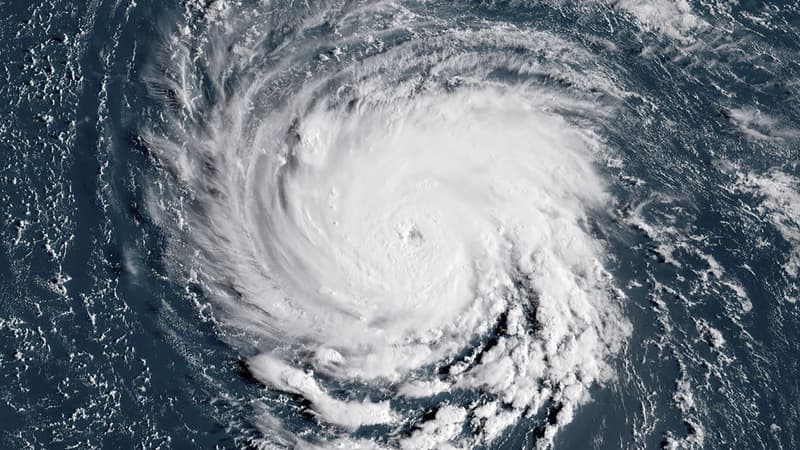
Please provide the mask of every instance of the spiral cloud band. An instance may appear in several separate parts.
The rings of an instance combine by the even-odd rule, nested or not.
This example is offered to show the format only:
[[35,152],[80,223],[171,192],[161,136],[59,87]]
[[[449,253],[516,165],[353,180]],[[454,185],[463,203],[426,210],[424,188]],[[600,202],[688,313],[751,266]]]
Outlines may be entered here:
[[[187,6],[187,24],[165,38],[164,56],[148,80],[166,108],[146,138],[165,174],[154,187],[150,209],[170,239],[169,265],[187,282],[201,286],[226,337],[245,358],[248,371],[270,391],[305,410],[316,431],[300,433],[296,422],[276,418],[268,405],[257,411],[263,445],[322,446],[344,445],[425,448],[490,444],[523,420],[538,429],[537,444],[544,447],[589,397],[590,389],[614,378],[607,361],[620,351],[629,332],[610,276],[603,268],[603,244],[591,232],[590,215],[606,206],[603,182],[595,167],[597,155],[606,150],[590,124],[605,117],[610,107],[596,93],[612,99],[616,89],[601,72],[578,72],[560,58],[592,64],[578,47],[543,33],[478,23],[447,29],[419,13],[390,3],[347,8],[319,4],[288,18],[269,13],[267,4],[247,7],[222,5],[202,12]],[[537,82],[543,74],[557,75],[572,87],[556,89]]]

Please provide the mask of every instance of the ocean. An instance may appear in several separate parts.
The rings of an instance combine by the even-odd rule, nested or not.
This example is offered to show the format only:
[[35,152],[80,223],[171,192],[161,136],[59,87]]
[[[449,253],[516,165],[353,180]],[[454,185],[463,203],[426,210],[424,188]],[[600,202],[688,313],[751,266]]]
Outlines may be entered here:
[[180,0],[0,1],[0,55],[4,61],[0,91],[0,243],[0,448],[492,448],[797,448],[800,444],[800,325],[797,303],[800,287],[800,3],[702,0],[384,1]]

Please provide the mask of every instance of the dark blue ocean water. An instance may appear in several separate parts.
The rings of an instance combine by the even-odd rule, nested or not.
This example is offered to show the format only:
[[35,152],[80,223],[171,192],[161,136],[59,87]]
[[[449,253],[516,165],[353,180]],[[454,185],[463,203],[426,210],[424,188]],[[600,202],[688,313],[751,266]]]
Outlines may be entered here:
[[[147,136],[170,134],[165,116],[180,108],[179,91],[159,88],[158,76],[168,77],[177,39],[196,49],[193,36],[213,34],[214,26],[236,36],[237,26],[257,35],[259,60],[224,67],[229,72],[220,90],[200,87],[197,109],[225,103],[245,81],[269,71],[293,54],[293,65],[308,60],[309,78],[334,69],[322,68],[318,53],[344,67],[368,64],[375,55],[352,41],[341,60],[332,48],[347,34],[347,12],[364,8],[367,2],[0,1],[0,448],[238,448],[277,445],[292,448],[310,442],[326,447],[338,437],[373,441],[392,448],[430,419],[441,405],[483,395],[474,391],[432,397],[411,405],[412,413],[400,425],[362,427],[351,431],[328,425],[300,393],[282,394],[257,380],[244,362],[254,348],[238,344],[237,331],[218,319],[218,309],[202,282],[176,276],[175,264],[191,264],[169,248],[194,246],[191,240],[175,242],[170,223],[153,216],[159,186],[181,177]],[[573,51],[548,46],[536,52],[522,44],[486,38],[468,50],[477,68],[501,47],[531,69],[513,71],[510,64],[482,73],[479,81],[544,89],[609,110],[598,120],[589,112],[564,113],[575,126],[592,129],[609,150],[595,161],[611,199],[585,225],[603,245],[623,316],[632,326],[622,349],[607,356],[615,376],[603,383],[591,383],[591,401],[579,403],[573,419],[557,428],[553,444],[557,448],[796,448],[800,446],[800,319],[796,302],[800,261],[800,3],[682,1],[423,2],[399,3],[428,19],[417,24],[416,30],[384,35],[386,48],[421,42],[396,80],[435,76],[425,57],[428,27],[440,34],[494,23],[525,32],[545,32],[569,43]],[[452,444],[487,448],[533,448],[542,441],[542,424],[555,423],[556,400],[509,426],[498,439],[483,443],[469,441],[469,427]],[[254,107],[268,109],[293,97],[297,80],[305,77],[306,67],[275,79],[276,92]],[[264,411],[282,421],[279,436],[262,424]],[[238,51],[234,39],[216,47],[224,61]],[[213,64],[195,58],[201,77],[214,78]],[[370,394],[404,404],[386,391]],[[321,14],[318,26],[305,22]],[[335,387],[347,396],[347,383]]]

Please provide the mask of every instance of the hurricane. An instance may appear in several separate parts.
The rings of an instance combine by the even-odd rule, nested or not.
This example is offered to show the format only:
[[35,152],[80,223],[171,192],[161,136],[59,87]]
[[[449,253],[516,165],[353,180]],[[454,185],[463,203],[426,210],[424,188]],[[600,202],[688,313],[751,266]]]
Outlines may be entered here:
[[[243,350],[247,369],[265,386],[301,398],[323,427],[322,443],[354,439],[349,445],[368,445],[356,432],[367,425],[386,435],[383,444],[415,449],[455,442],[470,446],[492,442],[511,425],[525,418],[538,427],[543,446],[587,398],[589,388],[614,376],[607,363],[627,337],[627,325],[603,261],[604,247],[591,235],[589,213],[607,203],[603,179],[591,165],[604,152],[611,152],[593,131],[592,121],[604,121],[613,102],[594,99],[585,91],[580,99],[530,82],[527,75],[538,69],[520,62],[523,56],[554,52],[592,59],[558,37],[481,23],[457,31],[436,26],[432,17],[395,5],[370,5],[341,11],[333,43],[306,37],[320,27],[331,27],[320,14],[293,20],[293,33],[278,42],[265,42],[265,20],[257,10],[220,12],[201,35],[187,43],[180,29],[170,38],[168,54],[150,78],[153,92],[164,95],[171,112],[145,139],[166,169],[166,181],[151,192],[151,209],[169,232],[176,275],[200,284],[220,311],[221,326],[236,329],[233,345]],[[285,427],[265,412],[266,427]],[[407,29],[417,27],[421,36],[409,41]],[[346,396],[335,394],[347,383],[355,386]],[[214,58],[233,46],[234,58]],[[613,88],[585,79],[587,87]],[[280,17],[269,28],[283,28]],[[432,417],[412,427],[425,413]],[[253,20],[228,19],[252,14]],[[549,410],[550,420],[535,416]]]
[[272,0],[92,1],[80,8],[60,1],[16,7],[0,24],[8,64],[0,138],[9,161],[3,171],[3,304],[0,308],[0,376],[7,387],[1,408],[15,418],[0,427],[3,445],[17,448],[62,447],[377,449],[534,448],[792,448],[797,445],[797,300],[800,264],[800,175],[797,164],[800,29],[797,4],[668,0],[496,2]]

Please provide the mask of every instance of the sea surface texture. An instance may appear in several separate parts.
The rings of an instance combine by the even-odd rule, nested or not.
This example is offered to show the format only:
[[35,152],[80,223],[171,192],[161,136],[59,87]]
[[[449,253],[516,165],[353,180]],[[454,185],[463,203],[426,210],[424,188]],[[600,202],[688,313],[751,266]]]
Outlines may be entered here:
[[0,435],[0,448],[509,449],[796,449],[800,447],[800,2],[795,1],[705,0],[383,0],[0,0]]

